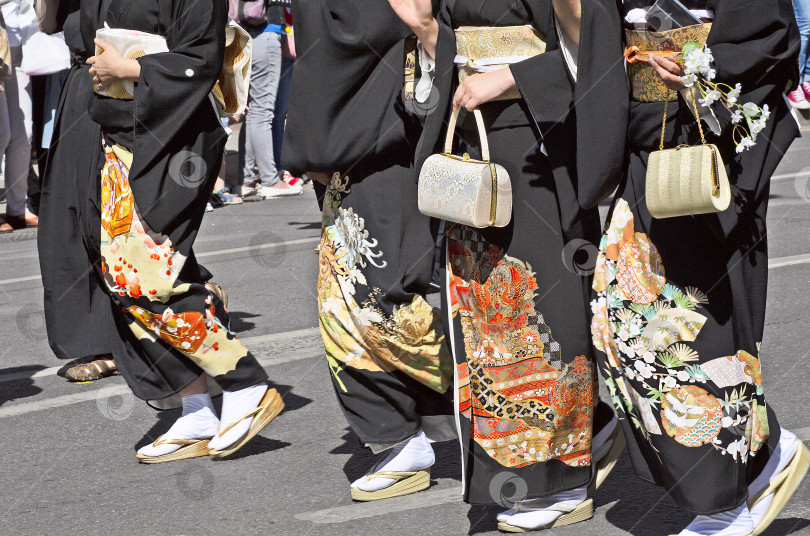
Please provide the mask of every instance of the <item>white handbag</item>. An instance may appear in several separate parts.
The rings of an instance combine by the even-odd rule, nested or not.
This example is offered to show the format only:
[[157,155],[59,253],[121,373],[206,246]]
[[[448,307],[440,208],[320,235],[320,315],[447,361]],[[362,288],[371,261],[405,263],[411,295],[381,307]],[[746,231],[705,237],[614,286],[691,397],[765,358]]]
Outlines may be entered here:
[[65,42],[63,33],[50,35],[37,31],[29,36],[24,42],[22,49],[22,59],[20,67],[21,71],[30,76],[45,75],[56,73],[70,68],[70,52]]
[[454,134],[459,110],[453,110],[449,123],[443,152],[429,156],[420,170],[418,188],[418,205],[420,212],[429,216],[477,228],[493,227],[504,227],[510,223],[512,208],[512,191],[509,175],[503,167],[490,161],[489,149],[481,111],[475,109],[474,114],[479,133],[483,160],[472,160],[468,154],[457,156],[451,153]]

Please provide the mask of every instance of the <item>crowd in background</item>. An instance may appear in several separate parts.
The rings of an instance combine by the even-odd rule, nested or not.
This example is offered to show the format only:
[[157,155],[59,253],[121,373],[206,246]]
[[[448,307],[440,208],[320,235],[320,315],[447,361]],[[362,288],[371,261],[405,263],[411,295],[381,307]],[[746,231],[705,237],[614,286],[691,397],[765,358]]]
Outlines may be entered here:
[[[0,18],[0,157],[4,182],[0,194],[0,202],[6,202],[5,215],[0,214],[0,233],[9,233],[15,230],[38,226],[39,194],[39,176],[46,163],[60,91],[70,66],[70,52],[61,33],[51,36],[40,32],[33,0],[0,0],[2,11]],[[249,107],[244,114],[223,120],[223,127],[238,131],[238,172],[228,175],[224,161],[207,210],[222,206],[242,203],[244,198],[266,199],[300,195],[306,178],[294,177],[280,167],[280,157],[295,54],[291,8],[286,0],[270,0],[263,12],[264,20],[236,20],[253,38],[252,70]]]

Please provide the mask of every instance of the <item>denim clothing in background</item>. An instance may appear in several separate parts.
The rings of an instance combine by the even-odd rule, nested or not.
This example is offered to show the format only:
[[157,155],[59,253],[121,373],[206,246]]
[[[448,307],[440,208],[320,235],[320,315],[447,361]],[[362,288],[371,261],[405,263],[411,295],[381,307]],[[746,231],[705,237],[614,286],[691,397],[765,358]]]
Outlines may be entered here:
[[47,75],[45,93],[45,99],[43,107],[43,127],[40,145],[43,149],[47,149],[50,145],[52,135],[54,126],[56,110],[58,104],[61,87],[67,77],[69,70],[66,70],[60,72]]
[[801,39],[799,58],[800,83],[806,82],[810,82],[810,56],[808,49],[810,46],[810,0],[793,0],[793,4],[796,20],[798,26]]
[[281,165],[281,156],[282,144],[290,95],[290,89],[295,58],[283,58],[281,68],[281,74],[276,97],[275,109],[272,130],[273,128],[273,143],[274,157],[276,168],[280,171],[283,169]]
[[277,93],[282,64],[281,35],[272,31],[263,31],[258,33],[253,29],[248,29],[253,38],[253,50],[248,109],[245,116],[245,121],[239,136],[239,160],[243,184],[250,184],[254,182],[254,166],[258,172],[258,178],[263,186],[271,186],[278,182],[279,175],[274,156],[273,126]]

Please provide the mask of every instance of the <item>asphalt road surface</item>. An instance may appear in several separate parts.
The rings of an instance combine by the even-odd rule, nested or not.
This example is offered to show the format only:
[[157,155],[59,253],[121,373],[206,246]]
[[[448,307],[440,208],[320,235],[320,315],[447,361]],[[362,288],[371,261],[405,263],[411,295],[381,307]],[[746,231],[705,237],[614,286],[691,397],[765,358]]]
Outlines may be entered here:
[[[157,413],[132,396],[119,376],[87,384],[71,384],[59,375],[66,364],[55,359],[46,341],[34,229],[0,237],[0,514],[0,535],[106,535],[110,534],[189,535],[250,534],[277,535],[343,535],[370,534],[427,535],[497,534],[494,516],[498,510],[466,505],[460,499],[458,448],[454,442],[436,445],[437,458],[430,490],[409,496],[370,503],[351,503],[348,483],[362,475],[376,460],[349,431],[335,399],[316,326],[315,279],[320,218],[311,185],[301,197],[221,208],[205,217],[196,247],[199,258],[229,292],[233,327],[267,368],[274,384],[284,396],[288,409],[231,460],[198,459],[155,465],[137,464],[134,451],[165,431],[178,416],[178,411]],[[810,350],[807,342],[810,301],[810,138],[796,140],[772,181],[769,217],[770,276],[766,334],[762,351],[767,396],[783,424],[810,442],[809,396]],[[657,488],[635,478],[626,455],[595,497],[597,511],[593,521],[547,531],[548,535],[661,536],[677,532],[692,519]],[[808,478],[766,536],[810,534],[810,482]]]

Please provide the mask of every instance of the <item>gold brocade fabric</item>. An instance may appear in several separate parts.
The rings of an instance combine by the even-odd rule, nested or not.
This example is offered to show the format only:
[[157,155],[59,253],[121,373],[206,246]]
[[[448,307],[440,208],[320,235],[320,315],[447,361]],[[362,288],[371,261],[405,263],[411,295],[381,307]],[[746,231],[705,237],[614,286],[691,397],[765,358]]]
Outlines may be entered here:
[[[627,48],[636,47],[641,51],[656,51],[669,52],[681,50],[687,42],[697,42],[705,45],[711,28],[711,23],[705,23],[662,32],[625,29],[626,44]],[[632,86],[632,99],[638,102],[661,102],[677,100],[677,92],[670,92],[655,72],[653,67],[647,63],[645,55],[640,55],[637,62],[627,64]]]
[[414,35],[406,38],[404,46],[404,66],[403,64],[404,74],[403,100],[415,100],[415,86],[414,88],[417,48],[417,41]]
[[[457,45],[457,55],[473,60],[485,58],[502,58],[531,57],[544,53],[546,49],[545,37],[534,30],[529,26],[486,27],[476,27],[464,26],[455,30]],[[514,88],[494,100],[508,100],[521,98],[518,88]],[[459,83],[463,82],[466,77],[477,73],[473,68],[467,66],[459,68]],[[504,66],[511,62],[504,62]]]

